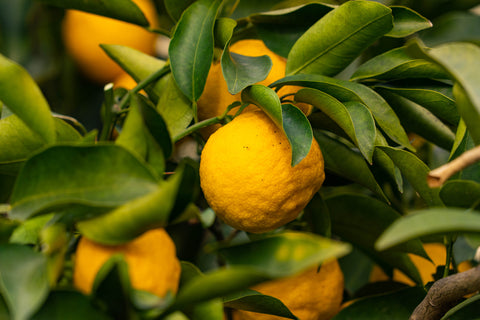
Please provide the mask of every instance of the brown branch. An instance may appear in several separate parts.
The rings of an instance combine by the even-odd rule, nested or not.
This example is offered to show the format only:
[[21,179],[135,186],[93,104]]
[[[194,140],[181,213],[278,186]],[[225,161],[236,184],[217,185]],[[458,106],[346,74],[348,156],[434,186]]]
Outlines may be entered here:
[[457,158],[446,164],[438,168],[431,171],[430,172],[427,177],[427,183],[431,188],[438,187],[442,186],[444,182],[450,178],[453,175],[458,172],[475,163],[480,161],[480,145],[474,148],[465,152]]
[[440,319],[448,310],[454,306],[466,295],[476,292],[480,290],[480,265],[476,267],[463,272],[459,273],[440,279],[433,284],[423,301],[418,305],[410,317],[410,320],[435,320]]

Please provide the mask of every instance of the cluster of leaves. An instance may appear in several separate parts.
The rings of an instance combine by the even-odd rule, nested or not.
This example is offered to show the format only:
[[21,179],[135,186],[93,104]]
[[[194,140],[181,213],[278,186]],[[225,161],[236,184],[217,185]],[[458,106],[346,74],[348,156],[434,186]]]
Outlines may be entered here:
[[[342,3],[310,1],[245,1],[221,0],[156,1],[160,22],[158,31],[171,39],[167,61],[118,45],[102,45],[103,50],[139,83],[133,90],[103,88],[102,128],[89,131],[77,119],[55,113],[30,73],[10,58],[0,55],[0,99],[2,103],[0,125],[0,188],[1,192],[0,241],[0,316],[15,319],[97,318],[134,319],[223,319],[224,307],[252,310],[296,319],[279,300],[246,289],[255,283],[295,273],[332,257],[340,258],[345,275],[347,297],[353,298],[375,292],[373,296],[342,310],[337,319],[386,317],[404,319],[425,294],[418,271],[407,254],[412,253],[428,258],[421,241],[445,241],[450,253],[455,243],[464,245],[447,258],[457,263],[472,258],[479,241],[473,236],[480,231],[480,213],[476,210],[480,196],[480,169],[477,164],[463,171],[440,188],[430,188],[425,180],[431,166],[455,158],[480,143],[480,65],[479,34],[471,33],[480,23],[480,17],[466,12],[439,16],[437,25],[408,7],[361,0]],[[174,157],[177,142],[188,135],[203,144],[197,130],[207,125],[229,121],[226,115],[197,122],[196,101],[201,97],[212,60],[219,60],[231,94],[242,92],[242,100],[235,105],[255,104],[266,112],[286,134],[292,146],[292,166],[303,160],[315,138],[324,153],[327,182],[297,220],[272,234],[254,236],[233,230],[216,219],[200,194],[198,176],[198,160]],[[71,288],[71,264],[79,234],[104,244],[119,244],[129,241],[150,228],[167,227],[174,239],[183,262],[179,294],[161,299],[130,288],[123,259],[110,259],[97,278],[94,291],[89,298]],[[83,10],[148,27],[144,14],[130,0],[101,2],[73,0],[37,0],[37,5]],[[229,52],[230,42],[253,37],[262,39],[273,51],[287,59],[286,76],[267,87],[254,84],[265,78],[272,65],[268,57],[248,57]],[[374,262],[390,274],[397,268],[420,285],[395,292],[392,287],[363,290]],[[285,85],[302,86],[294,96],[279,98],[275,91]],[[314,105],[314,111],[308,118],[294,105],[297,101]],[[277,260],[279,252],[297,252],[286,260]],[[412,136],[427,142],[413,147]],[[453,24],[465,26],[464,30],[452,30]],[[149,97],[138,94],[143,88]]]

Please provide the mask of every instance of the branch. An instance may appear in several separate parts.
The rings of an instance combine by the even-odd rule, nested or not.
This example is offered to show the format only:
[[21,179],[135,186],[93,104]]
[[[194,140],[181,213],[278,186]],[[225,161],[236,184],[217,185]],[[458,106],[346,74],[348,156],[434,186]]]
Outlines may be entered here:
[[461,155],[455,159],[448,163],[438,168],[431,171],[430,172],[427,177],[427,183],[431,188],[438,187],[442,186],[444,182],[450,178],[453,175],[458,172],[475,163],[480,161],[480,145],[474,148],[465,152]]
[[439,319],[451,308],[459,302],[465,295],[473,293],[480,290],[480,264],[477,267],[440,279],[433,284],[423,301],[418,305],[410,317],[410,320],[435,320]]

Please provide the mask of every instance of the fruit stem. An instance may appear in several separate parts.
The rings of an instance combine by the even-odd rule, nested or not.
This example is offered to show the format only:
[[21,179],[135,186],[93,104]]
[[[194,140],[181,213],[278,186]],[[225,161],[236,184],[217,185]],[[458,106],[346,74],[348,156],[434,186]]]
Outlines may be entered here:
[[192,133],[204,127],[214,124],[220,123],[222,119],[219,117],[216,117],[208,119],[195,123],[174,137],[173,140],[174,143],[178,141]]

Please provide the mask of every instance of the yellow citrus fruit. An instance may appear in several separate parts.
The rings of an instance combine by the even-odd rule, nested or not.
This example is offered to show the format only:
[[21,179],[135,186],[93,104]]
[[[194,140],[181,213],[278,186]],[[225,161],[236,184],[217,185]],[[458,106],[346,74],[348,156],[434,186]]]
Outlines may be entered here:
[[[446,249],[444,245],[439,243],[425,243],[423,246],[428,255],[433,262],[419,256],[410,253],[409,256],[419,272],[422,279],[423,285],[434,280],[434,274],[436,273],[438,265],[439,266],[445,265],[446,259]],[[390,280],[387,276],[380,267],[374,266],[370,276],[370,282]],[[399,270],[395,269],[393,275],[393,280],[399,282],[414,286],[416,284],[408,277]],[[472,267],[467,263],[462,263],[458,267],[460,273]]]
[[[139,26],[129,23],[97,15],[75,10],[67,10],[62,25],[63,40],[66,48],[80,68],[84,74],[96,82],[104,84],[111,81],[123,71],[101,48],[99,44],[115,44],[127,46],[152,55],[154,54],[156,35]],[[158,19],[155,7],[151,0],[133,0],[145,15],[151,26],[158,26]]]
[[202,151],[200,163],[200,181],[206,200],[219,217],[232,227],[249,232],[258,233],[269,231],[281,226],[295,219],[322,185],[325,177],[323,156],[317,142],[313,140],[311,148],[307,156],[297,166],[291,167],[291,147],[286,136],[264,112],[257,110],[243,113],[211,135]]
[[[301,320],[325,320],[330,319],[339,312],[343,297],[344,279],[343,274],[337,261],[335,260],[324,263],[318,271],[317,267],[311,268],[299,274],[291,277],[265,282],[251,288],[263,294],[272,296],[280,300],[288,307],[291,312]],[[280,320],[285,318],[276,316],[240,310],[233,310],[233,320]]]
[[164,297],[168,292],[177,293],[181,268],[180,263],[176,255],[176,249],[172,240],[166,231],[160,228],[151,230],[144,233],[135,239],[123,245],[109,246],[96,243],[84,237],[80,240],[76,251],[73,278],[75,287],[86,294],[90,293],[96,276],[99,270],[106,261],[114,254],[122,254],[128,266],[129,275],[133,288],[150,292],[160,297]]
[[[218,116],[224,113],[227,107],[235,101],[241,101],[241,93],[233,95],[228,92],[227,84],[223,76],[220,62],[215,62],[211,67],[207,79],[204,90],[200,98],[197,102],[199,121]],[[239,54],[249,56],[259,56],[268,55],[272,61],[272,67],[266,79],[258,83],[266,86],[285,76],[286,63],[286,59],[276,54],[267,48],[263,41],[255,39],[246,39],[238,41],[231,45],[230,51]],[[297,86],[283,86],[278,93],[279,97],[298,91],[301,88]],[[313,107],[310,105],[301,103],[294,104],[301,109],[305,114],[309,115]],[[218,125],[209,127],[204,131],[204,135],[208,136],[220,127]],[[292,95],[288,100],[294,100]]]

